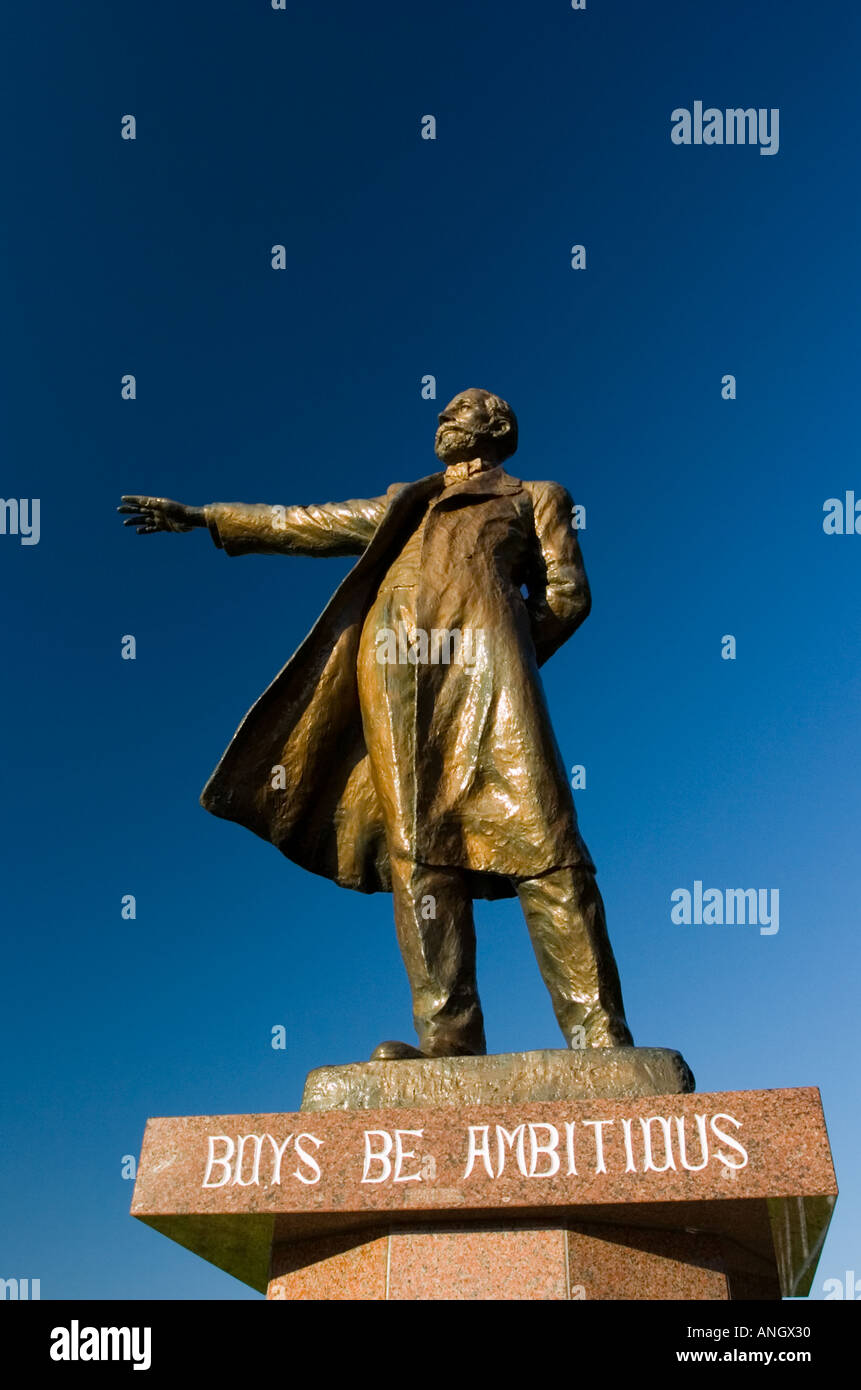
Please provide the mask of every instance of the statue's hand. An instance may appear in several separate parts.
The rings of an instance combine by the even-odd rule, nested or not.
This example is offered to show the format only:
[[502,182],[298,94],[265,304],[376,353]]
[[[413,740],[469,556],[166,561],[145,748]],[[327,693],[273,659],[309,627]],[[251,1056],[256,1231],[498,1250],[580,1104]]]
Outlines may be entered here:
[[117,511],[129,514],[123,525],[135,527],[138,535],[164,531],[185,532],[196,526],[206,525],[202,508],[191,507],[169,499],[144,496],[129,495],[122,498],[122,504]]

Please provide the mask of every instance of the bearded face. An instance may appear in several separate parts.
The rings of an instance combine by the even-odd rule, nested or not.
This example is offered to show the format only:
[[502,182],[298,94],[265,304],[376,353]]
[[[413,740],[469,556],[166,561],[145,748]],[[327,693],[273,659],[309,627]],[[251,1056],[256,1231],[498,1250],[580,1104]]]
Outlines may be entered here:
[[512,434],[516,442],[516,426],[513,415],[504,403],[483,390],[471,389],[457,395],[440,414],[435,440],[435,454],[446,466],[484,457],[495,464],[515,451],[511,446]]

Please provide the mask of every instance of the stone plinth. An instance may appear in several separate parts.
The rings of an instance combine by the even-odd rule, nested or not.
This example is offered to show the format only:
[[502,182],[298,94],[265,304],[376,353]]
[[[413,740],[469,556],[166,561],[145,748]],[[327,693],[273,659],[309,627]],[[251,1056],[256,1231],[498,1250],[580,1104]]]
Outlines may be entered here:
[[[374,1230],[274,1246],[268,1298],[292,1300],[438,1300],[725,1299],[731,1298],[727,1259],[718,1238],[697,1233],[644,1231],[625,1227],[544,1227],[512,1222],[503,1226],[434,1224],[379,1234]],[[779,1298],[779,1288],[773,1279],[762,1296]]]
[[547,1050],[479,1057],[460,1057],[374,1062],[317,1068],[307,1076],[301,1109],[314,1111],[419,1107],[427,1109],[439,1105],[512,1104],[605,1097],[623,1098],[694,1092],[694,1077],[680,1053],[669,1049],[628,1047]]
[[[810,1286],[837,1192],[818,1090],[794,1090],[606,1096],[401,1106],[397,1108],[305,1110],[296,1113],[156,1119],[147,1124],[132,1208],[133,1215],[274,1299],[490,1298],[495,1299],[734,1299],[806,1294]],[[499,1081],[499,1059],[487,1059],[491,1088]],[[403,1071],[403,1086],[414,1095],[417,1073]],[[365,1065],[414,1069],[427,1063],[399,1062]]]

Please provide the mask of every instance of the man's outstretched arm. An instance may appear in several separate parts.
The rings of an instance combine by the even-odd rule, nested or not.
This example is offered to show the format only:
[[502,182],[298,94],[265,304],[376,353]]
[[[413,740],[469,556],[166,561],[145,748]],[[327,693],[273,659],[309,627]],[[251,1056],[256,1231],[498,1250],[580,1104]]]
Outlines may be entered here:
[[359,555],[364,551],[377,529],[393,489],[388,494],[374,498],[322,504],[305,507],[262,504],[216,503],[194,508],[168,499],[131,495],[123,497],[119,511],[128,515],[124,525],[135,527],[139,535],[171,530],[181,532],[200,527],[208,528],[215,544],[229,554]]

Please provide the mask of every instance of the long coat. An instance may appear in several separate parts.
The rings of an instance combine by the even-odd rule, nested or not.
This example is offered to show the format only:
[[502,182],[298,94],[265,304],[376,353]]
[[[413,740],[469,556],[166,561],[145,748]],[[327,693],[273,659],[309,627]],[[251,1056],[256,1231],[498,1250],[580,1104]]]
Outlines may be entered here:
[[[421,862],[466,870],[473,896],[495,898],[514,894],[511,878],[532,877],[562,865],[593,864],[579,833],[568,779],[550,723],[538,668],[589,614],[590,598],[567,491],[556,483],[519,481],[497,466],[451,485],[443,472],[392,488],[382,497],[305,507],[214,503],[206,511],[214,542],[229,554],[360,555],[304,642],[245,717],[200,797],[205,809],[248,827],[301,866],[361,892],[390,891],[389,842]],[[413,696],[409,720],[388,701],[386,681],[372,679],[368,623],[379,622],[385,577],[420,525],[420,556],[412,613],[417,629],[476,635],[466,660],[410,661]],[[380,765],[379,720],[386,724],[400,783],[410,794],[393,809],[381,786],[393,771]]]

